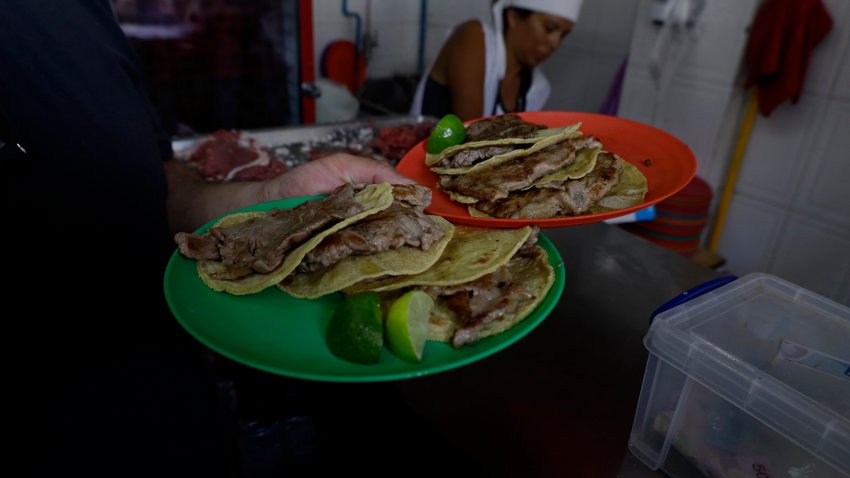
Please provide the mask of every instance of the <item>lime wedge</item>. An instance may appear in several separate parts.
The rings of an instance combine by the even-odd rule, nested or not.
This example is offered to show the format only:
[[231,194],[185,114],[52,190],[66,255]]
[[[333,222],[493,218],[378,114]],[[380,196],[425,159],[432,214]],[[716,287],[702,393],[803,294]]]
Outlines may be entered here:
[[393,302],[388,311],[386,325],[387,343],[391,351],[403,360],[414,362],[421,362],[424,348],[428,335],[428,328],[429,318],[434,305],[432,298],[426,293],[420,290],[412,290],[405,293]]
[[365,292],[346,296],[340,305],[336,308],[327,328],[326,337],[329,349],[335,356],[351,362],[363,364],[373,364],[378,362],[383,348],[383,325],[379,299],[377,294],[373,292]]
[[430,154],[438,154],[448,147],[460,144],[465,140],[465,127],[461,119],[453,114],[447,114],[436,124],[426,144],[426,151]]

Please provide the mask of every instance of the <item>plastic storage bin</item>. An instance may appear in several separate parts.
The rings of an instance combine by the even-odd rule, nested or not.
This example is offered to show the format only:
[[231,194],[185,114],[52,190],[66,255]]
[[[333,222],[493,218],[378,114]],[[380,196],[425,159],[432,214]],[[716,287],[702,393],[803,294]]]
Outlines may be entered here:
[[749,477],[757,478],[776,477],[803,478],[850,476],[850,309],[770,274],[750,274],[656,315],[644,342],[650,353],[629,442],[631,452],[653,470],[661,470],[670,476]]

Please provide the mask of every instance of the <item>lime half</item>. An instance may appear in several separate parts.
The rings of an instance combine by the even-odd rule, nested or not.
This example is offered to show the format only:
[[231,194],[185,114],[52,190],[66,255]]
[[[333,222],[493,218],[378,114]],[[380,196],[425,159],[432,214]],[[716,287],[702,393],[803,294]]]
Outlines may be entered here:
[[412,290],[405,293],[393,302],[388,311],[386,325],[387,344],[391,351],[403,360],[414,362],[421,362],[424,348],[428,335],[429,318],[434,305],[432,298],[426,293],[420,290]]
[[378,362],[383,348],[383,325],[379,299],[377,294],[373,292],[366,292],[357,294],[348,295],[335,310],[327,329],[326,338],[329,349],[335,356],[348,361],[363,364],[373,364]]
[[465,127],[461,119],[453,114],[447,114],[436,124],[426,144],[426,151],[430,154],[438,154],[448,147],[460,144],[465,140]]

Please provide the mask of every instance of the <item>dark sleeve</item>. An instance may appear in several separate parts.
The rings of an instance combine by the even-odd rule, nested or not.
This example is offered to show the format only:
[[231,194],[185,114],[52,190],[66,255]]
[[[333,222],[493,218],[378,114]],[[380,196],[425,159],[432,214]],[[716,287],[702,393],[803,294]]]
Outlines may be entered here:
[[162,130],[145,93],[135,53],[116,21],[109,0],[4,0],[0,13],[0,114],[6,123],[4,150],[18,144],[25,150],[24,167],[3,168],[3,207],[32,223],[16,236],[22,272],[33,272],[38,279],[33,284],[49,283],[53,292],[61,292],[78,301],[97,291],[100,297],[116,294],[132,304],[155,304],[162,295],[162,274],[168,254],[174,248],[168,229],[166,209],[167,185],[162,160],[171,155]]
[[[145,91],[134,51],[117,23],[108,0],[8,0],[0,10],[0,61],[4,72],[0,77],[0,111],[8,124],[10,142],[21,144],[42,180],[56,180],[51,185],[88,201],[99,201],[103,194],[116,194],[115,200],[131,210],[151,214],[164,208],[167,188],[161,161],[171,157],[170,147]],[[80,206],[93,205],[83,202]]]

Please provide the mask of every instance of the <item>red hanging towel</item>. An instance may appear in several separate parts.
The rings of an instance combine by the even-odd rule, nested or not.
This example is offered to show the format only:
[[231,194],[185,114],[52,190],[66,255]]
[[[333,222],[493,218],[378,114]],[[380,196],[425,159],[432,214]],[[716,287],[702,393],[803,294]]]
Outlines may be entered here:
[[833,22],[831,17],[821,0],[767,0],[760,8],[753,23],[745,55],[745,60],[748,71],[746,87],[756,86],[760,112],[768,117],[775,107],[786,100],[796,103],[801,95],[812,50],[819,44],[831,29]]

